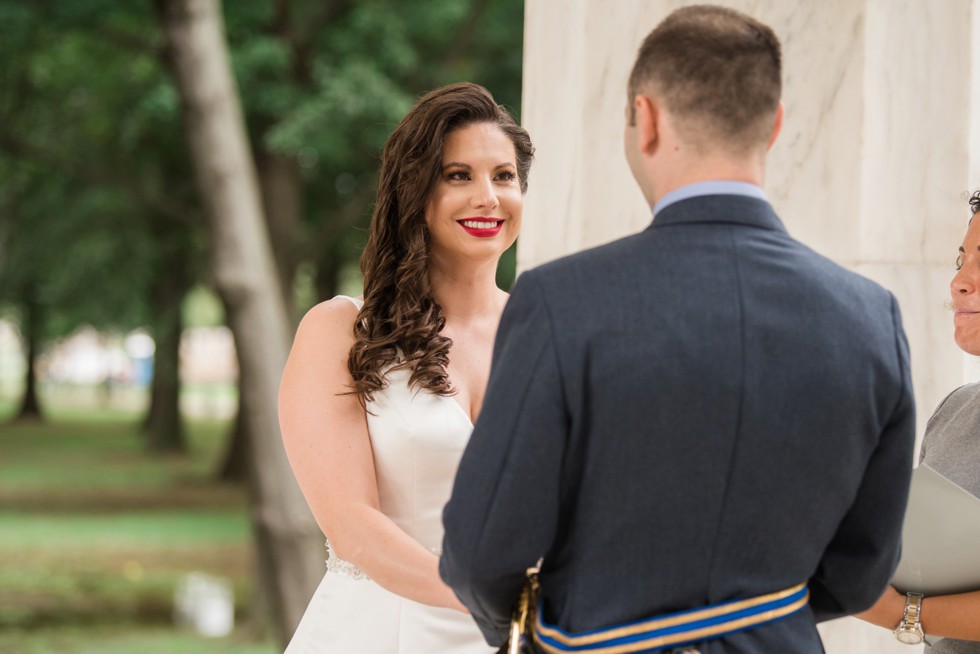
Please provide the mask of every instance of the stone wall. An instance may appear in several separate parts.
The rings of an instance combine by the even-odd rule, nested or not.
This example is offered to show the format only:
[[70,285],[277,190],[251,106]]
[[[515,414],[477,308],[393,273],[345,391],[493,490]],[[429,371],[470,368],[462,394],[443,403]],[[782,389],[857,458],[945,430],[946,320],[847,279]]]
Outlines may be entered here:
[[[966,228],[968,191],[980,187],[980,0],[735,0],[720,2],[756,16],[773,27],[783,43],[785,122],[769,161],[765,190],[792,234],[820,252],[886,286],[898,296],[909,337],[920,435],[933,408],[957,385],[980,378],[980,364],[960,352],[952,341],[952,316],[944,306],[958,247]],[[672,0],[527,0],[525,14],[523,121],[538,148],[518,251],[520,269],[637,231],[649,224],[650,212],[631,177],[622,153],[626,80],[640,40],[671,10],[689,3]],[[820,627],[829,654],[909,651],[886,632],[849,618]]]

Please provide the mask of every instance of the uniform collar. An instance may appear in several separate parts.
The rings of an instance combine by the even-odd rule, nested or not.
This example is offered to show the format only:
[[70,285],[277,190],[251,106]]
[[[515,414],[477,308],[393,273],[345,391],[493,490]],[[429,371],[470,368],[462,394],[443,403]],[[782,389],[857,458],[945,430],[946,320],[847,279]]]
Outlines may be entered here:
[[767,202],[764,190],[755,184],[741,181],[725,180],[707,180],[686,185],[669,192],[658,201],[653,210],[654,218],[661,211],[672,204],[684,200],[696,197],[712,195],[738,195],[756,198]]

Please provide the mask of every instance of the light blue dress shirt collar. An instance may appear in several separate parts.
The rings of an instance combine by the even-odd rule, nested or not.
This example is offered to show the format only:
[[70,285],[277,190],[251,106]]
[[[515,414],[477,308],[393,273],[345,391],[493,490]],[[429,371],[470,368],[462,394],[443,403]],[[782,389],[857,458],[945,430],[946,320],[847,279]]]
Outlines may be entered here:
[[653,210],[654,217],[666,207],[677,202],[699,196],[714,195],[739,195],[753,197],[767,202],[764,190],[755,184],[740,181],[722,180],[710,180],[686,185],[669,192],[658,201]]

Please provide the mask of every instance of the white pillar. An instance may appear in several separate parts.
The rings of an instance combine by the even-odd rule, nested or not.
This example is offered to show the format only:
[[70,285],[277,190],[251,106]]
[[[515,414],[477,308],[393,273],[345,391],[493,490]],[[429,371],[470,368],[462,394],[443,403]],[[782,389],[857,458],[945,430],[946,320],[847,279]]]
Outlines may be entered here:
[[[980,187],[980,0],[726,0],[719,3],[745,11],[772,26],[783,43],[785,121],[783,131],[770,156],[765,190],[792,235],[825,255],[883,284],[898,296],[910,345],[920,438],[932,410],[947,393],[965,381],[980,380],[980,364],[954,347],[950,312],[944,308],[956,253],[966,228],[968,192]],[[520,270],[642,229],[650,222],[650,214],[621,153],[627,79],[639,43],[672,9],[692,3],[675,0],[526,0],[525,20],[523,120],[537,148],[517,257]],[[909,652],[887,632],[849,618],[820,626],[828,653]]]

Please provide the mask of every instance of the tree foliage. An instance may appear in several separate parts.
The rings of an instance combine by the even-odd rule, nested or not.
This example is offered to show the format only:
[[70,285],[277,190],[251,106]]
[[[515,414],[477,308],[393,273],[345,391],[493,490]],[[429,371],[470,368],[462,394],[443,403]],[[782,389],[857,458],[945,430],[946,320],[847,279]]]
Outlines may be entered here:
[[[179,250],[194,279],[203,281],[204,236],[179,125],[179,100],[163,64],[162,39],[148,3],[119,3],[108,0],[38,1],[0,0],[0,221],[0,299],[16,306],[25,278],[33,279],[38,297],[50,309],[45,334],[57,337],[82,322],[123,328],[153,322],[152,289],[155,278],[168,273],[173,254]],[[295,270],[304,262],[335,288],[339,272],[357,259],[371,202],[380,146],[414,100],[431,87],[465,78],[488,86],[501,102],[519,111],[522,25],[522,3],[516,0],[431,0],[420,4],[390,0],[270,0],[266,2],[228,3],[224,6],[229,43],[255,154],[280,156],[295,164],[300,178],[299,224],[286,250]]]
[[[193,279],[200,258],[201,244],[174,110],[158,100],[172,90],[159,64],[159,47],[123,36],[149,24],[150,14],[120,10],[111,3],[87,0],[75,3],[34,3],[0,2],[0,161],[13,172],[0,180],[0,194],[10,199],[0,207],[0,220],[5,226],[5,255],[0,264],[0,302],[33,325],[21,325],[31,352],[39,351],[34,339],[50,339],[69,333],[82,323],[119,331],[147,325],[155,334],[173,330],[173,315],[179,315],[180,293],[161,299],[160,287],[173,284],[174,277]],[[169,428],[166,449],[180,449],[179,433]],[[158,369],[176,370],[175,362],[162,362]],[[29,382],[25,405],[32,402]],[[176,397],[168,412],[176,413]]]
[[[205,228],[202,193],[195,185],[181,124],[181,100],[169,71],[166,43],[151,1],[118,3],[112,0],[0,0],[0,309],[19,314],[38,340],[60,336],[85,323],[104,328],[150,327],[171,357],[156,366],[171,377],[153,395],[167,398],[169,417],[158,422],[150,442],[162,448],[179,447],[174,336],[182,328],[180,307],[192,287],[212,285],[207,256],[215,248]],[[521,0],[429,0],[415,4],[394,0],[264,0],[224,4],[226,35],[262,193],[263,212],[285,302],[297,317],[310,304],[332,294],[358,259],[373,198],[379,152],[384,140],[418,96],[436,86],[465,79],[486,85],[502,103],[519,112],[523,7]],[[501,278],[506,287],[514,277],[512,256]]]
[[[487,85],[501,102],[519,112],[522,29],[522,1],[434,0],[423,3],[405,3],[392,0],[256,3],[247,9],[226,5],[229,41],[255,151],[286,157],[297,163],[303,184],[301,227],[291,254],[317,271],[318,300],[336,290],[338,273],[359,256],[376,180],[378,153],[388,135],[419,95],[437,86],[464,79]],[[512,261],[504,282],[513,276]]]

